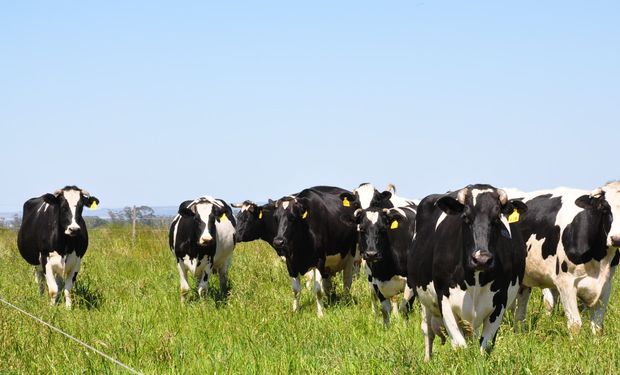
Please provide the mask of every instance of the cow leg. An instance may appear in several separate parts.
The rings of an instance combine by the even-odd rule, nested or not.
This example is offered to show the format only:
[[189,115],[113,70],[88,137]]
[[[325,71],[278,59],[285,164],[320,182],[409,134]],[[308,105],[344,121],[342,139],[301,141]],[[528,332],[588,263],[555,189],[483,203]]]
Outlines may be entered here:
[[575,335],[579,333],[582,324],[577,302],[577,289],[573,278],[566,277],[556,281],[556,285],[558,290],[561,302],[564,308],[567,321],[568,330],[571,335]]
[[354,257],[349,254],[345,258],[345,264],[343,270],[343,277],[344,295],[348,297],[350,294],[351,287],[352,285],[353,275]]
[[332,282],[331,277],[327,276],[322,279],[322,284],[323,290],[325,294],[329,298],[331,297],[332,289]]
[[311,272],[312,272],[312,285],[313,289],[312,290],[316,297],[317,311],[317,315],[321,318],[324,316],[322,302],[322,298],[324,294],[324,291],[322,287],[322,277],[321,273],[318,269],[314,268]]
[[292,277],[291,279],[294,296],[293,304],[292,308],[293,312],[295,312],[299,310],[300,302],[301,289],[301,285],[298,277]]
[[531,288],[522,285],[519,289],[516,300],[515,301],[516,305],[515,320],[516,320],[514,330],[519,332],[519,330],[524,331],[525,329],[525,319],[527,311],[527,307],[531,293]]
[[58,289],[59,287],[54,274],[52,264],[51,262],[46,262],[45,267],[45,276],[48,288],[48,295],[50,299],[50,304],[55,305],[57,301],[58,295]]
[[407,285],[405,285],[405,288],[403,298],[399,307],[399,311],[403,316],[408,317],[409,311],[411,311],[412,306],[415,296],[414,290],[412,289]]
[[177,267],[179,272],[180,280],[180,289],[181,303],[185,302],[190,289],[189,284],[187,278],[187,268],[183,262],[182,261],[178,261],[177,263]]
[[552,315],[554,307],[559,295],[557,290],[555,289],[545,288],[543,289],[542,290],[543,300],[543,304],[545,311],[547,315]]
[[445,327],[448,334],[451,340],[452,346],[454,349],[461,348],[465,348],[467,345],[461,329],[459,328],[457,320],[453,313],[452,308],[448,299],[444,297],[441,300],[441,310]]
[[222,295],[226,295],[228,292],[229,287],[228,278],[228,272],[232,257],[232,256],[228,258],[228,259],[219,271],[218,270],[219,275],[220,291]]
[[71,309],[72,305],[71,294],[71,290],[76,280],[79,271],[81,266],[81,258],[76,257],[75,263],[70,271],[66,273],[65,283],[64,287],[65,305],[66,309]]
[[609,278],[605,282],[602,288],[599,298],[598,303],[594,306],[590,308],[591,329],[593,334],[600,335],[603,333],[604,322],[604,318],[608,304],[611,293],[612,283],[613,276],[615,272],[615,266],[610,271]]
[[199,277],[198,290],[198,294],[199,298],[201,298],[206,297],[208,289],[208,283],[210,276],[211,272],[210,267],[209,268],[208,266],[204,268]]
[[490,316],[486,317],[483,323],[483,328],[482,335],[480,338],[480,350],[482,354],[489,352],[491,347],[495,342],[495,338],[498,330],[501,324],[505,310],[503,307],[500,312],[493,322],[490,321]]
[[421,327],[424,337],[425,354],[424,359],[427,363],[431,359],[433,342],[435,335],[434,331],[432,327],[432,317],[430,312],[424,304],[421,304],[421,314],[422,316]]
[[44,283],[45,279],[45,275],[43,269],[41,265],[34,266],[35,281],[37,284],[39,289],[39,293],[42,297],[45,291],[45,287]]
[[385,297],[379,290],[377,286],[378,285],[373,285],[374,290],[374,294],[381,304],[381,312],[382,314],[384,327],[386,328],[388,327],[390,318],[389,317],[391,306],[390,299],[385,298]]

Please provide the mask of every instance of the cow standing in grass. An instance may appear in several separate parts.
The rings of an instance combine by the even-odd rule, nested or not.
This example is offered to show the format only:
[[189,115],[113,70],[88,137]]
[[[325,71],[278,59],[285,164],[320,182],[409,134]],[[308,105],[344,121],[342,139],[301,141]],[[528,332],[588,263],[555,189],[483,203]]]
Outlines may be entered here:
[[273,246],[285,256],[287,269],[291,278],[294,295],[293,311],[298,311],[301,289],[299,277],[305,275],[309,280],[316,298],[318,316],[323,317],[322,296],[330,293],[332,276],[336,273],[342,271],[345,291],[348,295],[352,281],[353,259],[355,255],[356,234],[355,226],[344,224],[340,218],[344,215],[349,216],[353,214],[353,207],[344,207],[339,196],[347,190],[334,187],[321,186],[307,189],[295,195],[282,198],[277,201],[274,216],[277,226],[277,234],[273,241]]
[[[605,314],[611,292],[612,279],[618,265],[620,241],[620,220],[612,220],[620,216],[620,182],[613,182],[593,191],[565,188],[516,194],[527,204],[529,210],[521,219],[521,232],[527,243],[527,254],[525,278],[517,300],[516,319],[521,323],[525,318],[528,302],[532,287],[550,288],[557,293],[564,308],[569,330],[573,335],[579,332],[582,324],[577,301],[582,300],[590,312],[592,332],[596,334],[602,333]],[[554,301],[548,290],[545,295],[546,308],[552,308]]]
[[[275,209],[275,202],[270,200],[268,203],[260,206],[251,201],[247,200],[242,203],[232,205],[240,210],[237,215],[236,238],[236,242],[248,242],[260,239],[266,241],[269,245],[273,247],[272,243],[277,231],[277,226],[273,216]],[[274,248],[278,255],[284,259],[283,254],[278,250]]]
[[525,245],[518,228],[518,214],[526,211],[527,207],[520,201],[509,200],[506,193],[489,185],[468,185],[459,191],[438,195],[431,195],[422,200],[417,210],[415,239],[408,257],[408,286],[415,290],[421,303],[422,317],[422,327],[425,343],[425,361],[431,358],[433,339],[436,334],[445,339],[441,327],[445,327],[454,348],[466,346],[465,337],[477,333],[481,325],[480,350],[485,351],[491,347],[507,306],[511,305],[515,299],[525,271]]
[[23,207],[23,217],[22,224],[18,233],[17,244],[20,254],[27,262],[35,267],[35,277],[38,284],[40,293],[44,293],[44,278],[47,283],[49,297],[51,304],[55,304],[61,291],[64,289],[65,301],[65,306],[71,309],[72,303],[70,292],[76,280],[81,264],[81,260],[88,248],[88,234],[86,225],[82,216],[83,206],[95,208],[99,201],[96,197],[92,196],[86,191],[74,186],[67,186],[59,190],[26,201]]
[[190,288],[188,283],[187,276],[188,270],[198,281],[198,296],[205,296],[209,278],[212,273],[218,273],[221,293],[227,292],[228,286],[228,269],[232,258],[232,254],[235,244],[235,220],[230,207],[225,201],[208,196],[204,196],[193,200],[184,201],[180,206],[177,214],[171,224],[169,234],[169,245],[177,261],[177,266],[180,277],[181,302],[185,301]]

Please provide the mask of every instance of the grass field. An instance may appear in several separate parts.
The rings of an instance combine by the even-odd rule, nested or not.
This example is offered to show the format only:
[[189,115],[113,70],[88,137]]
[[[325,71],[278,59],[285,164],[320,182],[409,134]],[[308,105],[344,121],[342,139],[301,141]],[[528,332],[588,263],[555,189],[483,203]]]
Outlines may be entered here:
[[[301,312],[291,313],[292,292],[285,268],[270,247],[263,242],[241,244],[236,248],[230,273],[231,293],[226,300],[220,294],[216,278],[211,278],[208,299],[197,300],[195,289],[191,301],[185,306],[180,305],[178,275],[173,257],[168,249],[166,230],[141,229],[136,243],[132,246],[129,228],[105,227],[89,231],[91,240],[74,292],[74,309],[68,312],[62,303],[52,308],[46,298],[39,296],[31,268],[21,259],[16,248],[14,231],[0,231],[0,296],[140,371],[151,374],[243,373],[421,373],[460,374],[464,373],[517,374],[606,374],[619,372],[620,327],[619,288],[615,285],[607,317],[604,337],[595,337],[586,329],[575,339],[568,338],[564,317],[560,310],[550,317],[543,314],[539,291],[533,293],[528,318],[529,332],[513,334],[511,317],[505,319],[490,357],[480,355],[475,340],[467,350],[454,352],[448,344],[442,346],[436,339],[433,361],[423,363],[423,340],[420,328],[419,307],[415,307],[409,321],[394,319],[388,329],[383,328],[380,315],[371,315],[366,283],[361,279],[355,280],[351,300],[339,299],[326,304],[326,318],[318,319],[310,292],[304,288]],[[123,369],[0,303],[0,373],[38,374],[123,373]],[[335,283],[337,295],[342,295],[342,284],[340,279]],[[590,324],[583,312],[584,328]]]

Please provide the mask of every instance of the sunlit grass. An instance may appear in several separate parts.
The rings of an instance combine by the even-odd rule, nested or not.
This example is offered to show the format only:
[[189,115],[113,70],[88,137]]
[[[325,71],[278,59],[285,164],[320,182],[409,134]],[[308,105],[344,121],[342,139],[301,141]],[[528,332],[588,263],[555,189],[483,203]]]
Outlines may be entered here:
[[[436,339],[433,361],[423,364],[423,341],[419,323],[419,310],[416,306],[408,322],[396,318],[387,330],[382,327],[380,315],[371,316],[366,283],[361,279],[355,280],[351,299],[339,298],[326,305],[326,318],[318,319],[310,292],[304,289],[301,312],[294,314],[290,311],[292,294],[285,268],[270,247],[262,242],[238,245],[230,271],[231,289],[228,299],[220,294],[218,280],[211,280],[208,299],[198,299],[195,291],[186,307],[179,304],[178,277],[173,257],[168,248],[166,231],[142,228],[133,246],[129,228],[105,227],[90,231],[91,241],[75,288],[74,309],[68,312],[62,305],[50,307],[46,298],[39,296],[31,268],[20,258],[15,245],[15,232],[0,231],[0,296],[144,373],[365,373],[437,373],[446,374],[479,373],[505,374],[574,373],[616,373],[620,367],[616,350],[620,346],[616,287],[612,297],[603,337],[594,337],[586,330],[573,340],[567,337],[565,320],[561,311],[550,317],[543,314],[539,291],[533,294],[528,317],[529,332],[518,334],[512,332],[510,319],[505,320],[491,356],[480,356],[475,343],[466,350],[454,352],[448,344],[441,346]],[[32,374],[103,373],[123,373],[122,369],[0,303],[0,372]],[[340,277],[335,283],[338,295],[343,294]],[[587,315],[582,314],[587,328]]]

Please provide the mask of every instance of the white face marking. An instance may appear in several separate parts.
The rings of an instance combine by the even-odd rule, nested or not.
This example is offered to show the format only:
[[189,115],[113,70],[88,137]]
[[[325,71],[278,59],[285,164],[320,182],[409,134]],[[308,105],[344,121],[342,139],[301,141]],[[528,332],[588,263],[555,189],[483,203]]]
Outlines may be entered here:
[[620,180],[612,183],[608,184],[602,188],[605,193],[605,198],[609,204],[611,208],[613,218],[611,227],[608,235],[607,242],[607,246],[611,246],[611,236],[620,236]]
[[282,207],[283,209],[287,209],[289,205],[290,202],[288,201],[283,201],[282,203]]
[[81,229],[76,221],[76,213],[77,205],[81,197],[81,192],[76,190],[63,190],[62,193],[69,206],[71,214],[71,222],[67,229],[65,230],[65,234],[69,235],[73,233],[71,230]]
[[195,204],[196,213],[200,215],[201,220],[205,225],[204,231],[201,234],[199,238],[199,244],[203,245],[213,240],[211,233],[209,233],[209,228],[208,221],[212,211],[213,207],[213,203],[204,202]]
[[474,189],[471,191],[473,202],[473,206],[476,206],[476,200],[478,195],[484,193],[493,192],[493,189],[486,189],[482,190],[478,189]]
[[443,211],[437,221],[435,229],[437,230],[438,227],[441,223],[447,216],[448,215],[444,212]]
[[369,207],[375,192],[375,187],[371,184],[365,184],[360,186],[353,191],[358,195],[360,203],[362,209],[365,209]]
[[370,212],[366,212],[366,216],[368,219],[372,224],[376,224],[378,220],[379,214],[380,213],[376,212],[368,211]]

